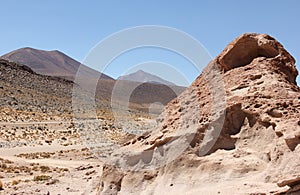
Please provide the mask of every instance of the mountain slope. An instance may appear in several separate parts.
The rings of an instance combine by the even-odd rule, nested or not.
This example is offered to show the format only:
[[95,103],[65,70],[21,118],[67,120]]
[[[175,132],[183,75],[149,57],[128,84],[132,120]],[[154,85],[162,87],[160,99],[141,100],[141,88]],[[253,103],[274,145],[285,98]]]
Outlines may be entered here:
[[0,59],[0,73],[1,77],[0,82],[0,108],[1,112],[0,117],[2,122],[7,121],[11,122],[16,121],[26,121],[30,120],[37,121],[42,121],[52,117],[58,116],[62,118],[66,118],[70,119],[71,107],[71,99],[73,83],[70,81],[55,77],[40,75],[36,73],[26,66]]
[[[144,75],[152,81],[156,81],[158,82],[145,83],[132,80],[115,80],[108,76],[81,64],[63,53],[59,51],[44,51],[26,47],[11,52],[2,56],[1,58],[27,66],[35,72],[39,74],[58,77],[73,81],[79,67],[82,66],[80,70],[83,71],[79,74],[81,78],[76,78],[84,82],[80,84],[83,88],[87,88],[95,82],[98,82],[96,93],[98,98],[105,101],[107,103],[111,101],[113,90],[114,92],[116,83],[122,86],[121,92],[129,91],[134,86],[138,88],[133,91],[133,93],[130,98],[130,107],[136,109],[147,112],[151,103],[160,102],[164,105],[181,93],[186,88],[177,86],[169,82],[163,80],[158,77],[147,73],[142,72],[141,79]],[[123,99],[125,94],[121,93],[117,98],[123,105],[127,99]],[[164,86],[160,83],[166,83],[170,86]],[[100,75],[102,79],[98,79]]]
[[[52,51],[47,51],[30,48],[26,47],[27,48],[22,48],[8,53],[2,56],[1,58],[14,62],[26,65],[36,72],[36,73],[51,76],[55,76],[67,79],[73,81],[75,76],[78,69],[81,64],[77,61],[68,56],[61,52],[56,50]],[[90,68],[85,65],[84,73],[83,75],[87,78],[97,78],[100,74],[99,72]],[[101,77],[105,79],[113,79],[105,74],[101,74]]]
[[[8,61],[1,59],[1,66],[2,71],[1,76],[4,83],[8,82],[12,85],[11,89],[6,89],[8,93],[2,93],[3,97],[9,96],[9,91],[13,91],[10,93],[15,93],[14,90],[24,86],[34,86],[29,94],[44,93],[51,96],[57,92],[53,88],[54,85],[59,93],[59,89],[64,89],[65,101],[71,102],[73,83],[63,79],[71,78],[75,75],[69,75],[76,70],[76,66],[78,63],[62,53],[57,51],[49,52],[51,53],[42,51],[30,49],[24,49],[29,51],[29,53],[22,51],[23,55],[19,56],[18,61],[23,61],[30,62],[31,59],[35,62],[39,61],[43,64],[35,63],[31,63],[31,66],[35,68],[35,70],[25,65]],[[84,85],[88,85],[96,80],[91,77],[95,77],[98,81],[98,85],[96,89],[96,99],[99,104],[107,108],[110,103],[116,83],[121,86],[122,91],[121,91],[116,99],[120,104],[125,105],[127,101],[129,101],[129,107],[132,109],[148,112],[152,103],[159,102],[166,104],[184,90],[186,88],[175,86],[170,87],[162,85],[147,83],[146,84],[129,81],[116,81],[104,75],[103,79],[98,79],[99,73],[85,66],[84,73],[80,75],[83,76]],[[53,110],[65,110],[71,112],[70,108],[71,104],[67,103],[62,109],[54,107]],[[125,92],[129,91],[134,87],[136,87],[128,100],[124,96]],[[31,100],[27,99],[18,101],[16,102],[23,102],[25,107]],[[53,75],[56,77],[35,73],[37,69],[42,72],[49,75]],[[48,87],[46,80],[56,80],[55,84],[49,85],[53,82],[50,82]],[[52,69],[60,69],[60,72],[48,72],[54,70]],[[0,105],[4,105],[8,103],[4,101],[0,101]],[[40,109],[39,103],[35,109]],[[161,112],[160,108],[154,112]],[[18,69],[20,72],[19,78],[17,71]],[[30,57],[34,54],[39,56]],[[46,103],[42,106],[47,108]],[[19,52],[17,54],[12,56],[15,58]],[[35,97],[35,95],[31,95],[31,97]],[[24,96],[20,96],[17,98],[21,98]],[[57,67],[55,68],[50,68],[48,67]],[[55,91],[48,91],[52,89]],[[7,69],[13,69],[10,71]],[[28,70],[25,72],[22,70]],[[49,98],[50,101],[53,98]],[[57,104],[61,104],[58,101]],[[54,106],[48,106],[51,108]],[[64,75],[60,73],[65,73]]]
[[167,81],[157,76],[146,72],[141,70],[138,70],[138,71],[127,75],[121,76],[117,79],[119,80],[123,80],[139,82],[144,83],[154,83],[168,85],[175,85],[174,83]]
[[110,159],[104,167],[99,184],[95,189],[100,189],[100,194],[133,194],[137,191],[141,194],[282,194],[300,194],[300,168],[299,164],[300,156],[300,89],[296,84],[295,80],[298,73],[295,66],[295,60],[274,38],[264,34],[243,34],[233,41],[206,67],[201,75],[180,95],[166,106],[158,121],[157,127],[130,140],[119,149],[115,150]]

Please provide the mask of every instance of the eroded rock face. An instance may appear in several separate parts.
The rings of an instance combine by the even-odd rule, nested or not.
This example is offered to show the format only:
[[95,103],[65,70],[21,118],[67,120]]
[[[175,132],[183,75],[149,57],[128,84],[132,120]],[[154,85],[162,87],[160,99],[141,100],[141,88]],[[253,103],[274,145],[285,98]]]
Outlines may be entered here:
[[221,66],[223,70],[227,71],[232,69],[250,64],[253,60],[259,57],[271,58],[275,61],[276,59],[282,63],[277,63],[282,72],[284,72],[288,76],[288,80],[295,83],[296,76],[298,75],[298,72],[294,66],[295,62],[294,58],[283,48],[283,46],[272,37],[268,35],[262,34],[244,34],[229,44],[217,58],[216,60]]
[[[295,192],[299,191],[300,155],[300,90],[295,80],[298,73],[295,67],[295,60],[274,38],[263,34],[244,34],[229,44],[220,55],[216,57],[186,91],[168,104],[158,120],[158,125],[151,132],[135,138],[122,146],[129,151],[134,151],[135,156],[122,156],[131,160],[129,165],[134,167],[143,163],[149,169],[151,163],[157,163],[151,170],[151,177],[145,177],[149,171],[141,169],[137,171],[127,170],[119,170],[108,164],[105,167],[101,180],[101,194],[133,194],[137,192],[141,194],[219,194],[276,193]],[[162,164],[165,156],[171,155],[174,147],[180,148],[187,142],[188,146],[170,162]],[[117,180],[111,179],[110,173],[118,175]]]

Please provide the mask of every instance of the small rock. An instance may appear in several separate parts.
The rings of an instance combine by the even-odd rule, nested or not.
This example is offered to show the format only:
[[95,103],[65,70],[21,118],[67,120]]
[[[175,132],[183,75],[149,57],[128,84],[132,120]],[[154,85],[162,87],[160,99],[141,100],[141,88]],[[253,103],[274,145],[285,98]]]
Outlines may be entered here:
[[84,174],[87,175],[87,176],[92,174],[96,172],[95,170],[91,170],[93,171],[89,171]]
[[3,184],[1,180],[0,181],[0,190],[3,190]]
[[299,176],[295,176],[295,177],[283,180],[277,183],[277,184],[279,187],[283,187],[287,185],[291,187],[296,185],[300,184],[300,174]]
[[278,110],[275,108],[273,108],[267,112],[270,116],[278,118],[282,117],[282,113]]
[[46,185],[52,185],[57,183],[58,182],[60,181],[57,179],[50,179],[49,182],[46,183]]

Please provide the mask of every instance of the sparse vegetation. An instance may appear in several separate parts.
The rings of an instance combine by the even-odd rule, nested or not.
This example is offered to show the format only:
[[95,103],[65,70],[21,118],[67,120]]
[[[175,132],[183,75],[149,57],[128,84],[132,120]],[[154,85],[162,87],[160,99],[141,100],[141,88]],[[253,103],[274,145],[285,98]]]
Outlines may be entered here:
[[50,167],[46,166],[41,166],[40,169],[42,173],[49,172],[50,171]]
[[34,176],[33,182],[34,181],[45,181],[51,179],[51,176],[45,175],[37,175],[39,176]]
[[18,185],[20,182],[20,180],[14,180],[10,183],[13,185]]

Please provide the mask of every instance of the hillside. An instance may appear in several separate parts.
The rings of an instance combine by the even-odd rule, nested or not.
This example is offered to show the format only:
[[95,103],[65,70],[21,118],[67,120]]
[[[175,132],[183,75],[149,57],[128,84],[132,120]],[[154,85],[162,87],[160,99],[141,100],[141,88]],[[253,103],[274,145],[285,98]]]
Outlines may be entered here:
[[[59,78],[41,75],[37,74],[26,66],[0,59],[0,72],[1,76],[0,83],[0,106],[2,110],[1,115],[1,121],[26,121],[30,120],[37,121],[44,120],[49,117],[60,116],[70,118],[71,106],[71,95],[73,83],[70,81]],[[28,116],[32,114],[32,116]]]
[[[8,53],[0,57],[13,62],[25,65],[29,67],[34,71],[39,74],[51,76],[55,76],[67,79],[73,81],[79,67],[82,64],[63,53],[57,50],[51,51],[40,50],[32,48],[26,47],[27,48],[22,48]],[[86,66],[85,67],[83,75],[87,78],[97,78],[100,74],[99,72],[90,68]],[[113,79],[105,74],[101,74],[102,78],[107,79]]]

